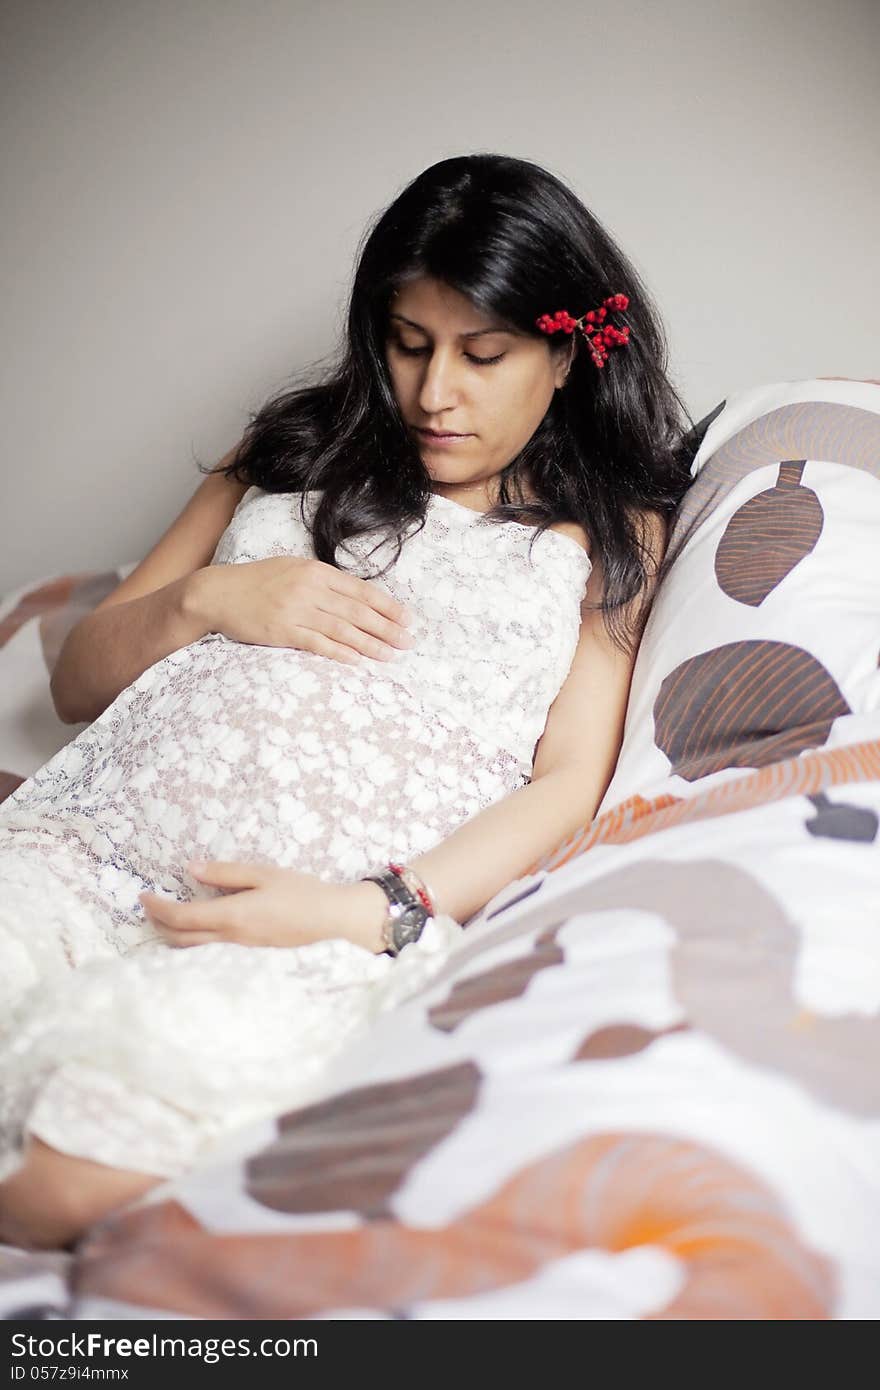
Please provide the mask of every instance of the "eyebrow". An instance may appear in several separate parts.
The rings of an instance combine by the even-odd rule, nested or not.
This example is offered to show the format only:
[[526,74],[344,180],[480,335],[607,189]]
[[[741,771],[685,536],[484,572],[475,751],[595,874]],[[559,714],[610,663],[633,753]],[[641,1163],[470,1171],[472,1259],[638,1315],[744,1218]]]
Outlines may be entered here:
[[[512,330],[499,327],[468,331],[458,336],[467,340],[481,336],[504,334],[512,337]],[[391,313],[390,317],[394,319],[398,319],[422,332],[428,333],[423,326],[397,313]]]

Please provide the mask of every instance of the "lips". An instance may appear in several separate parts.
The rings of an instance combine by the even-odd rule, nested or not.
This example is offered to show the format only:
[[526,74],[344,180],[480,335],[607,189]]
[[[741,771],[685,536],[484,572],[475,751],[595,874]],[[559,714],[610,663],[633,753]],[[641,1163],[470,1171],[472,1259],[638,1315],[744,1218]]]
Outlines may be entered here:
[[446,432],[436,431],[420,427],[416,427],[418,433],[430,438],[435,438],[439,439],[446,438],[459,438],[470,437],[466,434],[451,432]]

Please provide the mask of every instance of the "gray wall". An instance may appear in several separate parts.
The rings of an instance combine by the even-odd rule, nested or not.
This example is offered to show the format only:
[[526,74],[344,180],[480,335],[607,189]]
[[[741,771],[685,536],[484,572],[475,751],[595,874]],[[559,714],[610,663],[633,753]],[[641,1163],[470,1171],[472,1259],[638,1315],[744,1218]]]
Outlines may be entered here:
[[696,417],[733,390],[765,381],[824,375],[879,376],[876,135],[880,125],[880,4],[875,0],[555,0],[549,7],[526,0],[80,0],[6,0],[3,31],[4,217],[2,223],[5,316],[0,592],[54,573],[135,562],[150,548],[200,482],[193,457],[212,464],[238,439],[248,416],[296,367],[329,351],[339,324],[356,246],[367,219],[424,166],[453,153],[492,149],[538,160],[569,181],[618,238],[652,287],[669,327],[673,374]]

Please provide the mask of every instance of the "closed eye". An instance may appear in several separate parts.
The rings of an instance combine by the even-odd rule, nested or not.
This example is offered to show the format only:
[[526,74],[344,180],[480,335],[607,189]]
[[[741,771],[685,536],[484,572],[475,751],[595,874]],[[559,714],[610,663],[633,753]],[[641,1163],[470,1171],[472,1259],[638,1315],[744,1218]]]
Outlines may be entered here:
[[[463,354],[473,363],[479,365],[489,365],[499,362],[507,354],[503,353],[490,357],[479,357],[468,353]],[[393,346],[404,355],[413,356],[423,355],[429,350],[423,347],[419,348],[409,347],[398,341],[394,341]]]

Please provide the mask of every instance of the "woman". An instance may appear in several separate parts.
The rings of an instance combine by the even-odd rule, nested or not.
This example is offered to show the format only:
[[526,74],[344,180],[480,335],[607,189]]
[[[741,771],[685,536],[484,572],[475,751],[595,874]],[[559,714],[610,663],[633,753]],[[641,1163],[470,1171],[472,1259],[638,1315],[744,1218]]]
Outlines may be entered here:
[[616,764],[634,655],[664,546],[665,522],[688,483],[687,415],[666,375],[663,330],[634,268],[575,194],[539,165],[485,153],[444,160],[419,175],[375,222],[358,257],[344,356],[328,378],[267,403],[159,546],[69,638],[52,683],[59,710],[95,721],[0,807],[0,955],[7,994],[2,1038],[6,1112],[0,1120],[9,1174],[0,1185],[0,1237],[34,1245],[69,1242],[93,1220],[196,1161],[229,1128],[305,1100],[326,1060],[369,1018],[372,997],[391,971],[416,974],[423,941],[396,936],[394,893],[423,921],[456,926],[594,815]]

